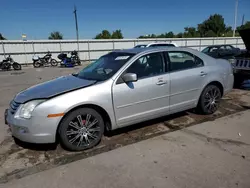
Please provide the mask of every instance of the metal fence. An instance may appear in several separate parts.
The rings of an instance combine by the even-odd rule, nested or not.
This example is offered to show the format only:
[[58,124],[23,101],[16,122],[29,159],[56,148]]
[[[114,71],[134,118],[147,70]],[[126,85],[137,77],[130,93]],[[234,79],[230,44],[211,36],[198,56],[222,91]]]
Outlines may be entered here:
[[[230,44],[241,49],[246,48],[241,38],[237,37],[222,37],[220,38],[181,38],[149,39],[126,39],[104,40],[79,40],[79,51],[80,59],[84,61],[92,61],[109,52],[118,49],[132,48],[136,45],[141,44],[145,44],[153,42],[172,42],[179,46],[184,47],[189,47],[194,49],[201,50],[205,47],[209,45],[222,44]],[[2,40],[0,43],[0,62],[6,55],[11,55],[15,61],[24,64],[32,63],[32,59],[33,55],[37,55],[42,56],[48,51],[50,51],[56,60],[59,53],[68,53],[74,50],[77,50],[77,40],[30,40],[26,41],[14,40]]]

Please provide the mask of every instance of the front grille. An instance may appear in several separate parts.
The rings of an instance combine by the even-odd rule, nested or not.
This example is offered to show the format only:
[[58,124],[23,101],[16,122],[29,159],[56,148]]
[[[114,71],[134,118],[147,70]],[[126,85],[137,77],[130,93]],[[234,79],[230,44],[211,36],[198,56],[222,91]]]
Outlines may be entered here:
[[10,110],[11,114],[14,114],[20,105],[22,103],[18,103],[13,100],[12,100],[10,104]]
[[235,68],[237,69],[241,69],[250,70],[250,59],[236,59],[234,65]]

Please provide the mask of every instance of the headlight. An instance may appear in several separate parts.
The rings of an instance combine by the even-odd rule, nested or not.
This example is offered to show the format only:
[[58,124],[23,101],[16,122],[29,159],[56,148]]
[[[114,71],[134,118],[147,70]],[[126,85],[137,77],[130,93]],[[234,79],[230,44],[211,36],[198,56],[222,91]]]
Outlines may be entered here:
[[34,100],[29,102],[28,102],[22,105],[20,109],[19,109],[15,115],[15,119],[17,117],[25,118],[26,119],[30,119],[31,117],[31,115],[36,106],[37,106],[46,100]]

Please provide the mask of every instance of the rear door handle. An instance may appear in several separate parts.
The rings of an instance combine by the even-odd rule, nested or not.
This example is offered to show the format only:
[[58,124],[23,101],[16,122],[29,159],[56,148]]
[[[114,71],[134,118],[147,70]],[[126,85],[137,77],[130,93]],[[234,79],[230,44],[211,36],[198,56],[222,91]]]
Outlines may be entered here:
[[202,71],[200,72],[200,76],[206,76],[208,74],[206,72]]

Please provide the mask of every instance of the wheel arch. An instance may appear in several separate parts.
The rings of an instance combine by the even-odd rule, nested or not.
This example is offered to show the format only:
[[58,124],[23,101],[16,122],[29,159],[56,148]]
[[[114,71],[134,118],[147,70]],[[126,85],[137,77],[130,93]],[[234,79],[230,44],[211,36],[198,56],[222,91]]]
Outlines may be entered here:
[[112,129],[112,125],[110,116],[106,110],[100,106],[95,104],[83,104],[78,106],[77,106],[73,108],[66,112],[59,122],[57,127],[56,136],[56,141],[60,140],[59,139],[58,135],[61,123],[65,118],[68,115],[73,111],[74,111],[81,108],[90,108],[96,110],[102,117],[105,124],[105,131],[108,131]]
[[202,91],[208,86],[210,85],[214,85],[218,87],[220,89],[221,95],[222,97],[224,94],[224,87],[222,83],[218,81],[212,81],[210,82],[206,85],[205,86]]

